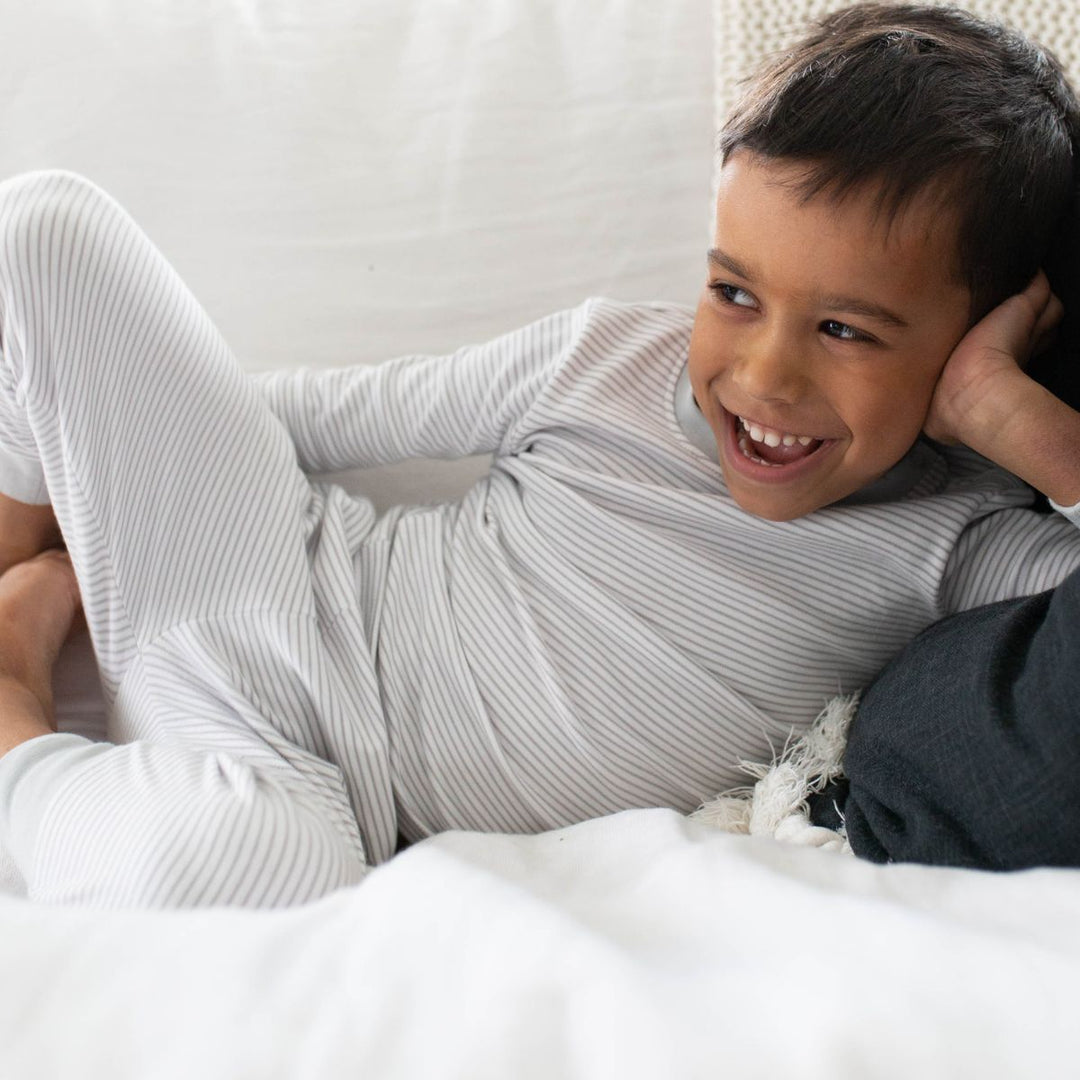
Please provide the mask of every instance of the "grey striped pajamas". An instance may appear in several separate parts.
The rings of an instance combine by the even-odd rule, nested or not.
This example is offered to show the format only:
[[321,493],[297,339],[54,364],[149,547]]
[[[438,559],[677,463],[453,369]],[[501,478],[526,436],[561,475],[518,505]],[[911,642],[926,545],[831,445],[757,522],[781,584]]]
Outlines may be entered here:
[[[948,611],[1052,586],[1080,562],[1080,535],[1063,517],[1034,515],[1021,484],[966,452],[944,453],[903,500],[826,509],[795,523],[751,519],[729,500],[714,462],[687,435],[676,415],[676,386],[685,362],[691,315],[681,307],[591,302],[450,358],[407,357],[374,367],[245,377],[201,309],[142,233],[101,190],[71,174],[41,172],[0,185],[0,490],[25,501],[52,501],[77,569],[110,710],[110,745],[58,733],[27,742],[0,761],[0,835],[37,898],[102,904],[297,903],[362,878],[366,865],[389,857],[399,828],[410,839],[450,827],[535,831],[636,805],[688,808],[738,780],[737,760],[764,757],[835,692],[858,688],[917,631]],[[323,470],[493,452],[492,473],[457,504],[396,509],[378,519],[367,501],[308,478]]]

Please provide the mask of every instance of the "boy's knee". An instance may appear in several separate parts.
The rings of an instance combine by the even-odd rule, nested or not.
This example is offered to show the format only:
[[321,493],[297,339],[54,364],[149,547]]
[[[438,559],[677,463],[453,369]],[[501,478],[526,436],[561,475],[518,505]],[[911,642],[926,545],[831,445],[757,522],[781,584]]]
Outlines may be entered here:
[[32,272],[39,259],[63,261],[68,253],[85,247],[87,239],[96,232],[94,225],[116,209],[115,201],[99,187],[84,176],[67,170],[50,169],[19,174],[0,183],[0,255],[9,269],[15,261],[21,273]]

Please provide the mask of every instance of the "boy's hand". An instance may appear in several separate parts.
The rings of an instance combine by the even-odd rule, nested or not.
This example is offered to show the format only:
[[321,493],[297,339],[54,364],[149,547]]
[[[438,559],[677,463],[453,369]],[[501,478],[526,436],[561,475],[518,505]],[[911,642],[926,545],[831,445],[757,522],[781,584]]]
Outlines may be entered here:
[[951,354],[939,378],[924,428],[928,436],[942,443],[963,443],[977,449],[980,442],[1014,411],[1017,394],[1022,386],[1032,381],[1022,372],[1028,361],[1052,342],[1054,331],[1064,312],[1061,303],[1051,291],[1046,275],[1040,270],[1023,292],[1008,298],[970,329]]
[[1080,415],[1023,372],[1030,358],[1050,344],[1064,311],[1041,270],[1023,292],[1011,297],[988,314],[963,337],[945,364],[933,396],[924,429],[927,436],[944,443],[962,443],[1017,475],[1061,505],[1070,506],[1080,502]]

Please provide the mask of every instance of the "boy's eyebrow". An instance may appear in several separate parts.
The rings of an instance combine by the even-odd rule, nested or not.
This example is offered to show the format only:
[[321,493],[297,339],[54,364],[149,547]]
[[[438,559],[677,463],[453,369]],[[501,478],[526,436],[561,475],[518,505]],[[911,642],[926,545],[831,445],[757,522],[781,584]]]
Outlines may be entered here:
[[709,263],[721,268],[726,269],[748,281],[753,281],[753,276],[745,265],[718,248],[712,248],[706,253]]
[[[910,324],[903,318],[887,308],[874,302],[859,298],[834,294],[813,296],[812,301],[821,306],[838,312],[864,316],[899,329],[908,329]],[[751,284],[754,278],[748,267],[740,261],[719,248],[711,248],[707,254],[709,263],[716,267],[728,270]]]
[[857,298],[837,295],[827,295],[814,298],[822,306],[840,313],[860,315],[900,329],[905,329],[909,328],[909,323],[901,317],[888,309],[875,303]]

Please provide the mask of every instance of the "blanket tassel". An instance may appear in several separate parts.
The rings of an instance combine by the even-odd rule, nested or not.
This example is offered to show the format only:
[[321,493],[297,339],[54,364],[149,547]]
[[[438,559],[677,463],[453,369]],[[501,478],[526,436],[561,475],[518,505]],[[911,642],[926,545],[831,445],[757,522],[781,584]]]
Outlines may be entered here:
[[691,814],[691,818],[727,832],[771,837],[784,842],[852,854],[845,832],[812,825],[806,800],[842,775],[842,761],[848,729],[857,707],[858,694],[836,696],[830,700],[806,732],[792,741],[772,764],[741,761],[740,768],[757,781],[753,786],[732,789],[705,803]]

